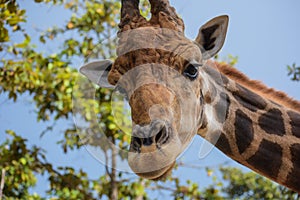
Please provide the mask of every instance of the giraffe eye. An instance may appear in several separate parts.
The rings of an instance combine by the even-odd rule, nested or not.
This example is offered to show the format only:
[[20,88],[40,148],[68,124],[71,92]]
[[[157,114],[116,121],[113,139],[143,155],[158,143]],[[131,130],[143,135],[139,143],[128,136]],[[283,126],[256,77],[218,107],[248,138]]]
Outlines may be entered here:
[[185,76],[192,80],[195,80],[197,78],[198,74],[198,69],[200,65],[201,64],[193,64],[189,63],[183,73]]

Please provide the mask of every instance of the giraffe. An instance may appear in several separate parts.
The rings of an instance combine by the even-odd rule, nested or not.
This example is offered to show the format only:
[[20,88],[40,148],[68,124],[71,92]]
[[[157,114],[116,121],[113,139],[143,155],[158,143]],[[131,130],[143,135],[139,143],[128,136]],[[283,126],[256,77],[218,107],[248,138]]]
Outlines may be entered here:
[[300,189],[300,102],[289,97],[284,93],[268,87],[258,81],[251,80],[247,76],[230,66],[209,60],[220,51],[225,40],[228,24],[228,16],[224,15],[210,20],[201,27],[195,40],[190,40],[184,36],[184,23],[170,4],[168,0],[150,0],[151,8],[151,19],[147,20],[141,16],[139,8],[139,0],[122,0],[121,17],[118,35],[117,57],[114,62],[107,60],[88,63],[80,69],[81,73],[100,86],[114,88],[126,94],[132,111],[132,134],[128,160],[130,166],[135,173],[142,177],[154,180],[159,180],[169,175],[177,158],[184,150],[196,133],[213,144],[225,154],[234,160],[262,175],[299,193]]

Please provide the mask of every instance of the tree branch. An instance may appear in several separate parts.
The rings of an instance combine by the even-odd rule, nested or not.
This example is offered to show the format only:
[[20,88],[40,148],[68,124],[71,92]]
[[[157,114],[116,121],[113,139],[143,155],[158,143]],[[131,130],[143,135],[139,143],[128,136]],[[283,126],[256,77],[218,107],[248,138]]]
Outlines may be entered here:
[[[111,173],[111,194],[110,199],[113,200],[117,200],[118,198],[118,187],[116,177],[116,171],[117,163],[116,158],[118,153],[116,148],[113,146],[112,149],[112,156],[111,160],[112,164]],[[113,144],[115,145],[116,143],[114,138],[111,140],[113,140]]]
[[176,189],[171,187],[164,186],[162,185],[157,184],[154,186],[150,186],[146,189],[154,190],[152,191],[158,190],[162,190],[160,189],[173,192],[176,192]]
[[111,173],[110,173],[108,165],[110,164],[108,164],[109,160],[107,153],[107,151],[104,151],[105,159],[105,169],[107,174],[110,178],[111,180],[112,178]]
[[4,185],[5,181],[5,175],[6,171],[3,167],[1,175],[0,190],[0,200],[2,200],[3,194]]

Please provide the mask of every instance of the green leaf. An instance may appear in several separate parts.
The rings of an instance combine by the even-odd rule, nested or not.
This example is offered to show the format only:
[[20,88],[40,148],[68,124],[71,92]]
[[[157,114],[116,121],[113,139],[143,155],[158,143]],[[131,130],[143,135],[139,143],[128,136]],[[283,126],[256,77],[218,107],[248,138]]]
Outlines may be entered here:
[[18,161],[20,161],[22,165],[26,165],[27,162],[25,158],[20,158],[20,160]]
[[11,130],[6,130],[6,132],[7,134],[12,136],[16,136],[15,132]]

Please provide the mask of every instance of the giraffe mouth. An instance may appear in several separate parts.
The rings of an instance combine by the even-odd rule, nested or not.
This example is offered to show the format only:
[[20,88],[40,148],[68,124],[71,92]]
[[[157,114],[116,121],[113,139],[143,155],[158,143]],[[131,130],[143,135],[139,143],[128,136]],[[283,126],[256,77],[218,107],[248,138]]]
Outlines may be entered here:
[[[176,131],[170,126],[166,123],[156,122],[148,126],[141,127],[137,125],[133,130],[133,135],[131,141],[130,150],[128,156],[128,161],[129,165],[134,172],[141,177],[153,180],[157,180],[162,179],[168,176],[172,169],[177,158],[181,152],[181,142]],[[140,137],[146,134],[151,136],[149,137]]]
[[170,165],[163,168],[162,169],[149,172],[141,173],[137,173],[137,175],[139,175],[141,177],[156,181],[160,180],[164,180],[165,179],[170,175],[172,170],[175,165],[175,162],[171,163]]

